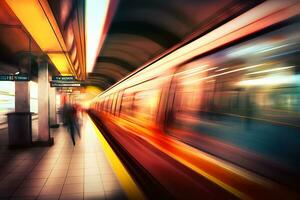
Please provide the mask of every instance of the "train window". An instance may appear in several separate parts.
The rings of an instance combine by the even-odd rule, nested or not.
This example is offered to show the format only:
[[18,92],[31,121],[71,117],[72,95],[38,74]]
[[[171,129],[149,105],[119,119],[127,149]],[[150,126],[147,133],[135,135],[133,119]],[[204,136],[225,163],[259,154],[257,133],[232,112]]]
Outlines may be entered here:
[[114,108],[113,104],[114,106],[114,97],[115,93],[114,93],[110,95],[111,102],[110,109],[110,113],[113,114]]
[[108,96],[106,96],[104,100],[105,104],[104,105],[104,111],[107,112],[108,110],[108,102],[109,104],[108,100]]
[[110,100],[109,96],[107,96],[106,101],[106,111],[109,112],[110,106]]
[[103,98],[102,101],[103,105],[102,110],[104,113],[105,109],[105,98]]
[[120,91],[117,95],[117,99],[116,103],[115,114],[117,116],[119,116],[120,110],[121,108],[122,98],[124,91]]
[[108,95],[106,98],[106,112],[109,112],[110,104],[110,100]]
[[109,108],[108,112],[111,113],[112,109],[112,98],[113,94],[112,93],[109,97],[109,105],[108,110]]
[[[122,100],[121,113],[122,116],[142,125],[146,125],[148,126],[155,125],[161,93],[164,82],[163,80],[152,80],[128,89],[124,92]],[[167,79],[162,78],[165,80]]]
[[112,113],[112,109],[113,99],[113,95],[112,93],[109,97],[109,113]]
[[122,102],[120,110],[121,115],[127,117],[125,116],[130,116],[132,114],[132,110],[134,95],[134,93],[128,89],[126,89],[122,97]]
[[103,100],[101,100],[100,105],[100,111],[103,111]]
[[106,109],[106,100],[104,96],[103,101],[103,110],[105,113]]
[[110,112],[111,103],[110,96],[107,96],[107,112]]
[[[213,154],[240,165],[243,165],[238,157],[239,153],[247,151],[254,155],[259,155],[264,158],[292,166],[300,163],[300,153],[295,153],[295,149],[300,147],[300,137],[295,137],[300,131],[299,121],[300,117],[300,23],[286,26],[277,30],[218,52],[210,56],[193,61],[183,66],[176,72],[173,84],[174,96],[172,108],[168,114],[169,133],[183,141]],[[254,161],[249,158],[245,163]],[[250,170],[261,170],[258,167]],[[233,153],[233,149],[241,149]],[[246,163],[244,167],[250,167]]]
[[134,117],[141,122],[149,124],[149,122],[155,122],[160,96],[160,91],[162,91],[158,89],[155,89],[151,90],[145,90],[137,92],[134,99],[133,106]]
[[111,114],[113,114],[114,116],[115,112],[115,109],[117,98],[118,93],[117,92],[113,94],[112,103],[112,109]]
[[100,111],[100,102],[97,102],[97,111]]

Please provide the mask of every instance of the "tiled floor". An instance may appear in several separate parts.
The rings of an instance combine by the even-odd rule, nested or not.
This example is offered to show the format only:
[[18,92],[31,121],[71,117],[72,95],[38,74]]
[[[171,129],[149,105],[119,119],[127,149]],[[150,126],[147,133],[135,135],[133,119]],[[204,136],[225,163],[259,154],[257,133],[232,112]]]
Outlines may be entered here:
[[32,148],[24,150],[8,150],[4,148],[0,148],[0,199],[16,199],[29,200],[33,199],[42,200],[55,200],[59,199],[63,200],[68,199],[72,200],[83,199],[90,199],[94,200],[107,199],[127,199],[112,169],[107,160],[100,144],[93,132],[85,131],[85,127],[83,124],[81,139],[77,138],[77,142],[74,148],[70,138],[64,127],[52,130],[52,134],[55,139],[55,145],[51,147],[37,148]]

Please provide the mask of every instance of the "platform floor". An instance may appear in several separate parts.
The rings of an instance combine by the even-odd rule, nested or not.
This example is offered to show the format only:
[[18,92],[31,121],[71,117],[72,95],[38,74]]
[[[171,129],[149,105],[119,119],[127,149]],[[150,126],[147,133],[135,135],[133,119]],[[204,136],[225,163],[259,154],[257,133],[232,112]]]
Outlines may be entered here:
[[[85,117],[81,131],[81,139],[77,138],[75,148],[65,127],[60,126],[60,128],[51,130],[51,135],[54,137],[55,143],[52,147],[38,147],[20,150],[9,150],[3,146],[3,142],[1,142],[0,157],[0,199],[41,200],[55,200],[59,199],[64,200],[68,199],[73,200],[92,199],[90,200],[113,199],[126,199],[125,193],[122,189],[119,183],[115,173],[112,169],[95,134],[84,127],[87,121]],[[1,139],[5,138],[5,129],[2,129]]]

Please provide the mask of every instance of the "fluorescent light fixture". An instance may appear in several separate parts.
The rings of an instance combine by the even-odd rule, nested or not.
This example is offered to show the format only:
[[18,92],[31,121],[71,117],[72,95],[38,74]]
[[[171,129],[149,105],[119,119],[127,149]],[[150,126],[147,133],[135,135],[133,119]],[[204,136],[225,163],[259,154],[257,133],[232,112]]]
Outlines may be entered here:
[[287,44],[286,44],[274,47],[263,50],[256,53],[256,54],[261,53],[263,53],[275,50],[285,47],[290,46],[288,45],[292,45],[289,43]]
[[[224,72],[217,74],[216,74],[202,78],[195,80],[188,81],[184,84],[192,84],[200,81],[201,80],[205,80],[216,77],[232,73],[244,70],[255,68],[263,66],[263,64],[257,64],[259,65],[254,65],[241,68],[236,69],[229,71]],[[213,69],[217,69],[215,68],[210,68]]]
[[249,54],[255,54],[260,51],[270,48],[272,47],[268,44],[251,44],[250,46],[246,47],[242,47],[237,50],[233,50],[235,51],[229,53],[227,56],[229,57],[236,58],[245,56],[249,56]]
[[222,68],[218,70],[215,71],[217,72],[224,71],[230,68]]
[[255,72],[249,73],[247,75],[259,74],[264,73],[272,72],[276,71],[280,71],[292,68],[295,66],[289,66],[287,67],[280,67],[271,69],[263,70]]
[[48,55],[52,62],[56,67],[58,71],[62,74],[68,74],[69,72],[68,67],[69,69],[70,65],[65,55],[66,54],[56,53],[48,53]]
[[183,74],[187,74],[196,72],[201,70],[205,68],[206,67],[208,67],[208,65],[204,65],[194,68],[189,69],[185,71],[180,72],[175,74],[177,76]]
[[297,80],[298,76],[294,75],[289,75],[287,76],[273,76],[261,78],[255,79],[244,80],[237,83],[237,85],[242,86],[270,86],[288,84],[293,84],[297,83]]
[[190,73],[180,78],[181,79],[186,79],[188,77],[195,76],[195,75],[210,71],[219,68],[217,67],[213,67],[200,71],[192,73]]
[[47,53],[50,59],[53,63],[60,73],[73,73],[72,64],[68,55],[66,52],[66,46],[54,16],[49,5],[47,1],[37,0],[6,0],[7,3],[12,10],[35,41],[39,46],[43,52]]
[[104,28],[106,20],[108,10],[109,6],[109,0],[86,0],[85,3],[85,14],[86,48],[86,61],[87,73],[92,72],[95,62],[99,52],[104,40]]

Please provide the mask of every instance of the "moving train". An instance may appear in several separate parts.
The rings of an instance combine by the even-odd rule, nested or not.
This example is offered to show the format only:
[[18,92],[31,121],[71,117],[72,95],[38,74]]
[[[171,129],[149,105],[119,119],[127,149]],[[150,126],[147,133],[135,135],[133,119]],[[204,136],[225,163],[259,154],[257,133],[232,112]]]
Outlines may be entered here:
[[180,199],[197,199],[201,197],[208,199],[219,197],[226,199],[238,198],[245,199],[295,199],[299,198],[300,174],[300,100],[300,1],[266,1],[224,24],[144,66],[129,75],[96,97],[90,105],[90,114],[100,120],[110,137],[142,168],[173,197]]

